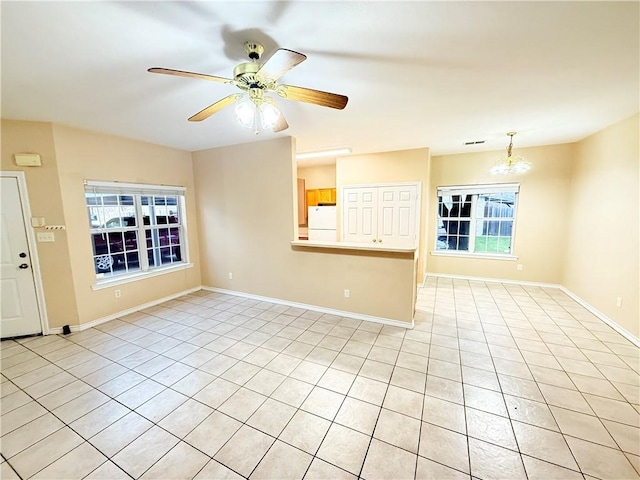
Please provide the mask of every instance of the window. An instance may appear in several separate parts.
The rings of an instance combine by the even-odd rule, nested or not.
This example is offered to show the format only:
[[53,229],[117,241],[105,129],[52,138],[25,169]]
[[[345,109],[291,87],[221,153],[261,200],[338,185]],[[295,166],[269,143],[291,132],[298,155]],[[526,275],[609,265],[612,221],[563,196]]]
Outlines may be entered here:
[[150,271],[186,263],[186,226],[184,220],[184,188],[180,187],[85,181],[85,200],[91,227],[90,234],[93,251],[93,260],[97,280],[137,275]]
[[466,252],[472,254],[512,255],[513,239],[519,184],[497,184],[495,185],[486,185],[438,187],[438,208],[436,251],[447,251]]

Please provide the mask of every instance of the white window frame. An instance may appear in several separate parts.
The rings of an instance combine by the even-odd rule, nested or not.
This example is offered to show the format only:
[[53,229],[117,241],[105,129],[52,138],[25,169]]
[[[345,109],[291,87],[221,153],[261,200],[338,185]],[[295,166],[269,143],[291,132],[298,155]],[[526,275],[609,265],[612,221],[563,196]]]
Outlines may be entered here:
[[[177,270],[193,267],[189,260],[188,239],[188,231],[186,217],[185,198],[186,188],[181,186],[160,185],[84,180],[85,192],[90,193],[112,195],[128,195],[134,197],[134,203],[136,219],[136,227],[104,228],[90,228],[90,236],[99,233],[119,233],[127,231],[137,231],[138,239],[138,248],[139,270],[111,276],[101,276],[95,272],[95,260],[91,261],[96,278],[96,283],[91,287],[95,290],[168,273]],[[153,230],[159,228],[179,228],[181,261],[165,265],[150,266],[147,256],[146,237],[145,230],[149,229]],[[180,220],[179,224],[156,225],[145,225],[140,196],[174,196],[178,198],[176,206]],[[92,260],[96,256],[92,255]]]
[[[519,198],[519,193],[520,185],[516,183],[508,184],[497,184],[442,186],[437,187],[436,198],[436,214],[434,248],[430,253],[435,256],[442,256],[472,258],[480,258],[515,261],[519,257],[514,254],[515,248],[515,236]],[[456,250],[437,249],[438,233],[439,222],[440,218],[437,210],[439,206],[437,198],[443,195],[447,195],[452,196],[457,195],[461,196],[472,195],[471,213],[469,217],[459,217],[469,220],[470,224],[469,229],[469,244],[470,248],[475,245],[477,214],[477,196],[481,194],[492,194],[495,193],[515,193],[514,213],[513,220],[511,240],[511,253],[481,252],[477,253],[472,251]],[[487,217],[482,217],[483,220]]]

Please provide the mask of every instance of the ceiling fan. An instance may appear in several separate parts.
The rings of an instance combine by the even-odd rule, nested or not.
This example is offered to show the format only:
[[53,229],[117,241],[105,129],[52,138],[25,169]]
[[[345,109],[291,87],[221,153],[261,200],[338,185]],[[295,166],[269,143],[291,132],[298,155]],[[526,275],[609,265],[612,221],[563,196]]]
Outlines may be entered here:
[[148,69],[148,72],[195,78],[216,82],[232,84],[245,92],[232,94],[216,102],[190,117],[188,121],[202,121],[224,108],[238,102],[236,106],[236,115],[240,123],[250,129],[255,123],[255,133],[258,133],[257,125],[259,116],[263,127],[279,133],[289,127],[272,97],[264,95],[268,92],[274,92],[278,97],[342,110],[348,102],[348,97],[342,95],[296,86],[281,84],[278,81],[283,75],[306,59],[306,55],[287,49],[278,49],[264,62],[259,62],[265,49],[261,44],[254,42],[245,42],[244,47],[251,61],[235,66],[232,79],[205,74],[157,67]]

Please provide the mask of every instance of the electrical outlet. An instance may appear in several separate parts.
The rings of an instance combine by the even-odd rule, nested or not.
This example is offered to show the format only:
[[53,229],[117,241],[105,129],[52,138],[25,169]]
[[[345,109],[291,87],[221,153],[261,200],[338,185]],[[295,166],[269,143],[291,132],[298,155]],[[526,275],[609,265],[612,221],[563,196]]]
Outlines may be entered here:
[[233,275],[232,272],[230,272],[228,273],[228,277],[231,281],[233,279]]
[[345,298],[349,298],[350,296],[350,291],[347,289],[345,289],[344,292],[344,296]]
[[37,232],[36,236],[37,242],[55,242],[55,236],[53,232]]
[[114,289],[114,294],[115,298],[120,298],[121,296],[121,291],[120,289],[116,289],[115,291]]
[[616,302],[616,307],[620,308],[621,306],[622,308],[622,301],[623,301],[622,297],[617,297]]
[[518,271],[522,271],[523,269],[523,264],[517,264],[517,269]]

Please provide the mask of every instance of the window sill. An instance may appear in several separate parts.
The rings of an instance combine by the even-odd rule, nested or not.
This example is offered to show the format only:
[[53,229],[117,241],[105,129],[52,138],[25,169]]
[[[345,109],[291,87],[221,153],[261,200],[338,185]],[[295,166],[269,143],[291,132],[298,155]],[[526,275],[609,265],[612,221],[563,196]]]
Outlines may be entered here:
[[465,253],[452,251],[447,251],[437,250],[429,252],[433,256],[454,257],[476,259],[489,259],[493,260],[514,261],[518,260],[518,256],[513,255],[509,254],[498,254],[476,253]]
[[90,287],[95,291],[119,285],[133,282],[165,274],[194,267],[194,263],[182,263],[180,264],[155,269],[145,272],[140,272],[122,276],[112,277],[103,280],[99,280]]

